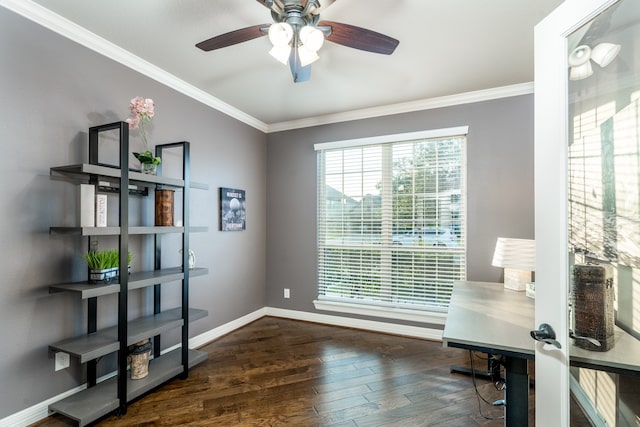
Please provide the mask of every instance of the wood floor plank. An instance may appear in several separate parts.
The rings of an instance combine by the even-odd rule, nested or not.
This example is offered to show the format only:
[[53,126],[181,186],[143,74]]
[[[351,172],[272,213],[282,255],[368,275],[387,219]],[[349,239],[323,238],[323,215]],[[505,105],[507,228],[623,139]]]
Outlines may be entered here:
[[[279,426],[296,427],[414,427],[419,426],[442,427],[479,426],[497,427],[502,425],[501,417],[504,408],[481,403],[479,408],[478,399],[470,377],[449,372],[452,365],[469,365],[469,352],[442,347],[442,343],[271,317],[265,317],[200,348],[208,353],[208,360],[191,370],[188,380],[173,380],[129,405],[126,416],[109,415],[95,424],[100,427],[142,426],[229,427]],[[478,391],[490,402],[502,398],[503,394],[489,381],[477,379]],[[31,427],[57,427],[74,425],[70,421],[58,415],[53,415]],[[530,426],[534,426],[535,393],[532,388],[530,400]],[[572,413],[572,427],[587,427],[587,423]],[[477,367],[486,362],[476,360]]]

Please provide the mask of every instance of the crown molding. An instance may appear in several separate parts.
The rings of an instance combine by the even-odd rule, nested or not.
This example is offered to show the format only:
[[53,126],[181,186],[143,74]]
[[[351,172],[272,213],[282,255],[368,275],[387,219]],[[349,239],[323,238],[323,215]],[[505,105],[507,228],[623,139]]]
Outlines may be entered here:
[[277,132],[296,129],[371,118],[446,107],[529,94],[534,92],[534,82],[523,83],[447,96],[413,101],[351,111],[277,123],[269,124],[267,133]]
[[330,124],[426,110],[509,97],[533,93],[533,82],[519,84],[453,95],[369,108],[268,124],[228,104],[147,61],[40,5],[30,0],[0,0],[0,5],[48,29],[119,63],[216,110],[265,133],[271,133]]
[[268,126],[263,122],[201,90],[179,78],[86,29],[30,0],[0,0],[0,5],[48,29],[142,74],[208,106],[263,132],[268,132]]

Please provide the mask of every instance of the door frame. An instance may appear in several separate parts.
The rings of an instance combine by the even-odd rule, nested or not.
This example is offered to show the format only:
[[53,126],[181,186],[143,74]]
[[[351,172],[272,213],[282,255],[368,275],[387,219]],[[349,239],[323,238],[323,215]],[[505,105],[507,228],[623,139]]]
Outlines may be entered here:
[[551,426],[570,426],[570,384],[568,334],[569,325],[568,306],[569,278],[568,261],[568,169],[568,62],[567,36],[619,0],[567,0],[535,27],[535,140],[535,226],[536,248],[536,289],[535,326],[545,323],[552,325],[562,348],[558,349],[547,344],[536,343],[535,365],[536,387],[536,406],[535,413],[536,425]]

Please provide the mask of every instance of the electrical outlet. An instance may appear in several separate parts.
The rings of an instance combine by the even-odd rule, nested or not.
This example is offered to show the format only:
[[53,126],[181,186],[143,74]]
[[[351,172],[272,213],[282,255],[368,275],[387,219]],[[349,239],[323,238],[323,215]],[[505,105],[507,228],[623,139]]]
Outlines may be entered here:
[[288,288],[284,288],[284,298],[286,299],[290,298],[290,289]]
[[62,352],[56,352],[55,355],[55,371],[58,371],[69,367],[70,365],[70,356],[68,353]]

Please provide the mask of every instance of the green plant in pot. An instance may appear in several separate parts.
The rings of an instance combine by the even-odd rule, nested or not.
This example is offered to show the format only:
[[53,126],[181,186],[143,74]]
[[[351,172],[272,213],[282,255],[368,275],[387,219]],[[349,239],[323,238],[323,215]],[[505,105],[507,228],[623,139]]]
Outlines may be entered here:
[[[104,250],[102,251],[91,251],[84,255],[84,259],[89,267],[89,281],[92,283],[96,283],[103,282],[107,284],[111,283],[113,279],[119,276],[119,250]],[[129,251],[128,256],[128,263],[129,267],[133,256]]]
[[161,162],[160,157],[155,157],[151,151],[148,150],[143,152],[135,152],[133,153],[136,158],[141,164],[143,169],[143,173],[151,174],[155,174],[156,168]]

